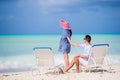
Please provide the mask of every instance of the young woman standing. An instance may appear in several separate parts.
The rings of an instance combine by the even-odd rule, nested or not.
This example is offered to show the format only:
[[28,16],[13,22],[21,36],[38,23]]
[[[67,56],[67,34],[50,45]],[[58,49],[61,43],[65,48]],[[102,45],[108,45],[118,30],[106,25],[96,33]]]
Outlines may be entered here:
[[63,29],[61,39],[60,40],[59,51],[63,53],[64,60],[65,62],[65,66],[68,67],[69,63],[69,58],[68,54],[70,53],[72,43],[71,38],[72,34],[72,30],[69,25],[69,22],[64,20],[60,20],[60,24]]

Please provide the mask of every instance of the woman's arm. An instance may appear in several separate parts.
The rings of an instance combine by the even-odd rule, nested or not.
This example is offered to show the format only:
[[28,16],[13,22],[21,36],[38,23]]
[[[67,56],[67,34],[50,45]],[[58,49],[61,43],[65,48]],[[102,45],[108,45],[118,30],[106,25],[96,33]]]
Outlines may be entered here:
[[73,46],[73,44],[70,38],[67,36],[67,38],[68,42],[72,45],[70,46]]

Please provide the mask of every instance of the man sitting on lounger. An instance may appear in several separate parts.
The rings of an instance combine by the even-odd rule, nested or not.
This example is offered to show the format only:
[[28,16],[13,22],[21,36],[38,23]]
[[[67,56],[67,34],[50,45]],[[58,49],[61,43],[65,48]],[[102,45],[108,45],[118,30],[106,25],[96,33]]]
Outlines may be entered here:
[[91,39],[91,36],[90,35],[86,35],[84,39],[84,42],[86,43],[82,44],[76,44],[72,43],[73,46],[83,47],[84,51],[83,50],[83,54],[79,54],[75,56],[74,57],[74,58],[69,65],[69,66],[64,69],[63,72],[66,72],[73,67],[74,64],[76,64],[76,73],[79,73],[80,72],[79,65],[79,64],[83,63],[81,64],[86,64],[88,60],[90,54],[91,48],[92,47],[90,43]]

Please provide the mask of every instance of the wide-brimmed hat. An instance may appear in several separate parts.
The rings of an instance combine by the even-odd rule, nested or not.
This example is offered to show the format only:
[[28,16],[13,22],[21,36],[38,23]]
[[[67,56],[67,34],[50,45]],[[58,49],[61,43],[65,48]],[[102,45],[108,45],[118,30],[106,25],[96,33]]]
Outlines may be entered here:
[[60,20],[60,24],[63,29],[71,29],[69,25],[69,22],[65,20]]

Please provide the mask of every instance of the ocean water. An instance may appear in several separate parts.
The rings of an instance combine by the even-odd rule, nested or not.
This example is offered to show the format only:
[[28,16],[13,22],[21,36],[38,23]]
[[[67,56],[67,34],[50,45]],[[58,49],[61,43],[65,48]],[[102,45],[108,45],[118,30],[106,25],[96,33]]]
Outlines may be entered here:
[[[45,34],[43,35],[0,35],[0,73],[3,72],[19,71],[26,70],[30,70],[30,69],[35,67],[36,65],[36,61],[35,57],[33,53],[33,48],[36,47],[51,47],[53,52],[55,63],[56,65],[61,63],[64,64],[63,55],[62,53],[58,52],[58,48],[61,35],[51,34]],[[92,38],[92,42],[90,43],[95,44],[106,43],[110,45],[108,51],[107,58],[111,65],[112,64],[120,64],[120,34],[91,34]],[[73,34],[71,40],[75,43],[84,43],[83,40],[85,34]],[[70,62],[74,56],[75,55],[81,53],[82,53],[82,49],[79,47],[72,47],[71,53],[69,54],[70,60],[69,58]]]

